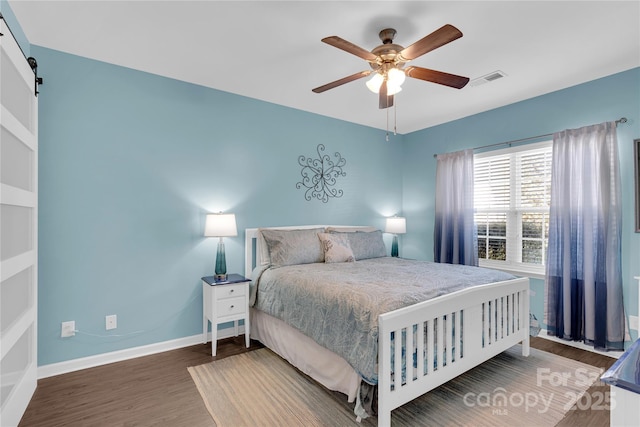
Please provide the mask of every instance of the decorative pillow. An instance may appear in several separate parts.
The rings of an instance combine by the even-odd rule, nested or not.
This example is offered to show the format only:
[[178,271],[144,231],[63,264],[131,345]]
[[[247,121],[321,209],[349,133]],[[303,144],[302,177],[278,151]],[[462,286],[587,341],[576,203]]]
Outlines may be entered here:
[[352,250],[356,260],[383,257],[387,257],[387,251],[383,239],[382,231],[378,230],[369,232],[355,231],[357,232],[347,232],[343,233],[334,229],[330,233],[340,235],[344,234],[348,238],[350,246]]
[[270,265],[275,267],[298,264],[317,263],[324,262],[324,252],[317,236],[318,232],[323,232],[323,228],[315,228],[313,229],[279,230],[273,230],[265,229],[260,231],[264,240],[269,253]]
[[355,258],[349,243],[348,237],[344,234],[340,234],[318,233],[318,237],[322,244],[324,251],[325,263],[355,262]]

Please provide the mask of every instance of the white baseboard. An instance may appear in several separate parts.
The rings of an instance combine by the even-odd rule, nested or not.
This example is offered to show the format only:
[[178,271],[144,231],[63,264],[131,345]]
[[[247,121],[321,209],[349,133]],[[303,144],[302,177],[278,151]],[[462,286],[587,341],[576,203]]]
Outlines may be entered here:
[[[40,379],[103,365],[172,350],[190,346],[202,343],[202,334],[198,334],[193,336],[142,346],[101,354],[45,365],[38,367],[38,379]],[[228,338],[235,336],[235,331],[234,327],[227,328],[218,330],[218,339]],[[244,325],[239,325],[239,334],[244,334]],[[208,341],[212,340],[209,332]]]
[[595,350],[594,347],[585,344],[581,342],[575,341],[564,340],[557,337],[544,334],[540,333],[538,337],[559,343],[576,348],[607,356],[617,359],[624,353],[621,351],[603,351]]

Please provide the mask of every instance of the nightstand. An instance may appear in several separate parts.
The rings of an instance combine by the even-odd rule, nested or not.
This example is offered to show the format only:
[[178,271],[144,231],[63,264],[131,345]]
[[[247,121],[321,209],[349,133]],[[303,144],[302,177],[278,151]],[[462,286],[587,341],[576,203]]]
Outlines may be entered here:
[[249,295],[249,286],[250,280],[239,274],[229,274],[226,281],[216,281],[214,276],[202,277],[203,293],[203,342],[207,343],[207,336],[209,321],[211,322],[212,346],[212,356],[216,356],[217,338],[217,325],[232,321],[234,322],[235,336],[239,336],[238,320],[244,320],[245,342],[247,349],[250,345]]

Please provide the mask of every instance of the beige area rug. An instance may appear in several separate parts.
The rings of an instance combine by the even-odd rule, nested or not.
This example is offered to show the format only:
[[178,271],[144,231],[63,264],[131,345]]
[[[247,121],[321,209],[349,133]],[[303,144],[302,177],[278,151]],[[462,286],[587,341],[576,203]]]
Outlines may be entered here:
[[[589,365],[534,349],[528,357],[523,357],[518,345],[481,365],[392,412],[392,426],[443,426],[450,425],[489,426],[555,426],[586,390],[599,378],[601,370]],[[348,404],[344,395],[329,391],[294,368],[270,350],[263,348],[188,369],[217,427],[264,426],[347,426],[376,425],[378,419],[371,417],[358,424],[352,411],[354,404]]]

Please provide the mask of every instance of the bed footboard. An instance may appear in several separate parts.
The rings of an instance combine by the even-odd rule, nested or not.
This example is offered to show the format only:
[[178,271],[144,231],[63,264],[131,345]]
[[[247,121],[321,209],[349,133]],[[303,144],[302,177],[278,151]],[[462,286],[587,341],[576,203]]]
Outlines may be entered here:
[[379,367],[378,426],[389,426],[392,410],[418,397],[491,358],[518,343],[522,343],[522,355],[529,356],[529,278],[520,278],[466,289],[388,313],[379,316]]

